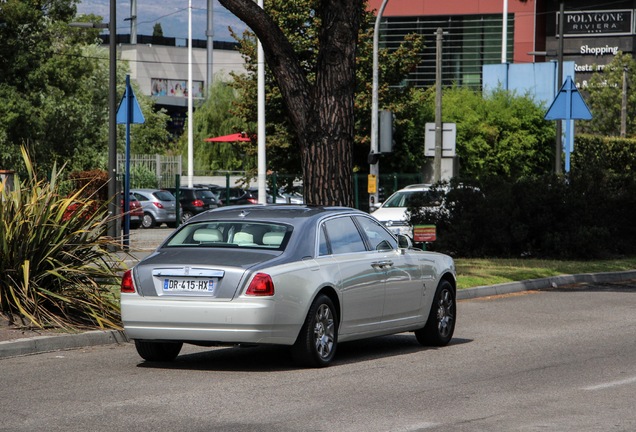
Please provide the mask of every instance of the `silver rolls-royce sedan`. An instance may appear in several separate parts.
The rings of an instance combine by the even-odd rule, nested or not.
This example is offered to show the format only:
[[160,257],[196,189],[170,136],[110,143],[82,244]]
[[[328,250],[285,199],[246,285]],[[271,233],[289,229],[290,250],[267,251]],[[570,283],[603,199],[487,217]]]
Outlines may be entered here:
[[184,343],[208,346],[228,344],[276,344],[289,346],[295,360],[304,366],[326,367],[334,358],[338,343],[381,335],[412,331],[419,342],[425,345],[442,346],[448,344],[453,335],[456,318],[456,276],[453,259],[446,255],[414,249],[406,236],[395,237],[371,215],[351,208],[286,205],[254,206],[227,207],[209,211],[194,217],[168,237],[154,252],[124,274],[121,286],[121,315],[126,334],[134,340],[139,355],[147,361],[170,361],[177,357]]

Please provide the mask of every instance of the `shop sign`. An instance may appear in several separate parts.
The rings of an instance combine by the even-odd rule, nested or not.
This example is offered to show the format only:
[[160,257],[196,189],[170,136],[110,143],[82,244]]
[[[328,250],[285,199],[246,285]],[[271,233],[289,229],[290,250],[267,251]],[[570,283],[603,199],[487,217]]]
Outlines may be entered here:
[[[633,24],[633,10],[626,9],[624,10],[604,10],[582,11],[569,11],[564,13],[564,26],[563,33],[565,37],[596,36],[600,34],[623,35],[628,35],[632,34]],[[557,28],[559,21],[557,12]],[[559,34],[558,27],[557,29],[557,35]]]

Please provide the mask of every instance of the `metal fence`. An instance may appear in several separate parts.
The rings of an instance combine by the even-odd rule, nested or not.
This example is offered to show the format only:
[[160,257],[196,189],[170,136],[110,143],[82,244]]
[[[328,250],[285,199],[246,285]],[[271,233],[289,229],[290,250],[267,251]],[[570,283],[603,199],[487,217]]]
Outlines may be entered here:
[[[130,160],[130,169],[131,187],[136,188],[146,187],[149,188],[162,188],[174,186],[174,178],[182,173],[182,156],[167,156],[155,154],[156,155],[131,155]],[[125,155],[117,154],[117,174],[119,179],[123,181],[125,170]]]

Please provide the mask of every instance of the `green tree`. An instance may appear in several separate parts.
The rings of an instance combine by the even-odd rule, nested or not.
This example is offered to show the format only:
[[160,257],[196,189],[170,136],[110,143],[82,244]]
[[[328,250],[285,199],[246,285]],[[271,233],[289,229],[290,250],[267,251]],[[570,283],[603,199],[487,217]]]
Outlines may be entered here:
[[631,55],[619,52],[609,64],[593,75],[589,82],[587,103],[593,115],[590,121],[577,122],[577,126],[581,131],[593,134],[609,136],[619,136],[621,131],[621,118],[623,83],[623,72],[626,71],[628,76],[626,131],[627,136],[634,136],[636,132],[636,93],[633,89],[633,83],[636,83],[636,62]]
[[[358,33],[364,10],[364,0],[334,0],[312,1],[310,7],[312,20],[300,22],[296,30],[300,33],[316,30],[317,38],[313,50],[318,52],[314,69],[311,74],[306,71],[304,52],[297,52],[291,40],[281,29],[272,15],[251,0],[220,0],[221,4],[232,12],[252,29],[262,44],[268,66],[276,80],[286,107],[290,122],[299,144],[303,173],[305,201],[310,204],[333,205],[353,205],[352,151],[354,139],[355,58]],[[297,20],[293,7],[296,2],[290,2],[289,20]]]
[[164,37],[162,28],[161,23],[157,22],[158,23],[155,23],[153,27],[153,31],[152,36],[155,37]]
[[[50,170],[55,161],[66,163],[71,171],[106,166],[106,153],[108,138],[108,51],[99,46],[98,30],[68,27],[69,21],[82,21],[101,22],[101,17],[89,16],[75,17],[76,0],[8,0],[0,4],[0,20],[6,24],[0,27],[0,166],[7,168],[21,166],[19,146],[26,145],[36,165],[41,169]],[[168,134],[162,134],[167,118],[164,113],[153,113],[152,101],[141,102],[147,124],[136,128],[138,145],[162,150],[168,147]],[[129,66],[121,62],[118,66],[119,95],[123,94],[124,76]],[[124,147],[122,134],[119,146],[122,151]]]
[[544,120],[545,109],[537,104],[527,95],[522,96],[500,89],[484,96],[480,93],[467,88],[453,87],[445,90],[443,96],[443,121],[457,123],[457,151],[460,161],[460,176],[478,179],[493,177],[515,179],[526,176],[543,174],[550,171],[552,150],[555,134],[552,123]]
[[[391,109],[396,115],[397,151],[385,160],[389,169],[417,169],[420,161],[414,156],[418,154],[411,147],[421,147],[421,143],[411,139],[415,134],[411,133],[412,123],[408,120],[419,107],[422,91],[409,88],[400,84],[406,75],[419,61],[418,55],[423,45],[421,38],[410,36],[405,43],[393,52],[383,49],[379,52],[380,75],[379,100],[383,109]],[[356,85],[354,93],[354,132],[353,163],[355,171],[366,170],[368,166],[367,158],[370,148],[370,142],[373,29],[376,16],[365,8],[357,41],[356,68]],[[319,55],[320,18],[313,8],[315,2],[308,0],[291,3],[280,0],[270,0],[265,3],[265,8],[290,41],[304,71],[310,82],[314,83]],[[273,74],[268,71],[266,75],[267,165],[279,174],[288,175],[302,173],[303,165],[300,155],[300,144],[285,106],[284,98]],[[247,75],[234,75],[234,85],[244,96],[238,102],[238,113],[247,119],[252,133],[256,127],[257,121],[256,105],[257,85],[256,40],[253,33],[249,31],[240,36],[233,35],[240,44],[240,49],[246,61]],[[255,143],[244,145],[247,154],[255,154]],[[294,181],[294,176],[287,176],[287,182]]]
[[[217,78],[214,82],[207,98],[195,111],[193,117],[193,149],[196,156],[194,163],[194,172],[200,171],[232,170],[252,169],[256,164],[255,154],[246,155],[244,148],[235,143],[217,143],[205,142],[204,138],[226,135],[246,131],[246,124],[239,116],[235,114],[234,105],[238,99],[236,90],[227,83]],[[181,155],[187,154],[187,134],[183,134],[177,144]]]

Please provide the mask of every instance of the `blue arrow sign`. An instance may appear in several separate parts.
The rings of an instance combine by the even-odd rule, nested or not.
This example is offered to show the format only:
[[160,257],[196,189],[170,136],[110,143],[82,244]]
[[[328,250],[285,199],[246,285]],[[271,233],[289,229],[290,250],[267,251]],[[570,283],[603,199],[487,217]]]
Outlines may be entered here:
[[126,88],[124,96],[121,101],[117,113],[117,123],[126,125],[125,169],[124,188],[124,221],[123,225],[124,241],[124,245],[127,250],[129,244],[130,218],[129,212],[130,207],[130,133],[131,123],[144,123],[145,119],[130,83],[130,76],[126,74]]
[[564,138],[566,159],[565,162],[565,171],[570,172],[570,154],[573,150],[574,136],[574,119],[588,120],[592,119],[592,115],[575,85],[570,75],[565,81],[544,117],[545,120],[565,120],[566,125]]
[[130,86],[129,77],[127,77],[127,83],[125,93],[119,105],[117,112],[117,124],[122,124],[133,123],[137,124],[144,123],[145,119],[131,85]]
[[568,75],[565,81],[544,117],[545,120],[566,120],[577,119],[588,120],[592,119],[592,115],[575,85],[571,77]]

